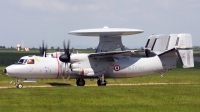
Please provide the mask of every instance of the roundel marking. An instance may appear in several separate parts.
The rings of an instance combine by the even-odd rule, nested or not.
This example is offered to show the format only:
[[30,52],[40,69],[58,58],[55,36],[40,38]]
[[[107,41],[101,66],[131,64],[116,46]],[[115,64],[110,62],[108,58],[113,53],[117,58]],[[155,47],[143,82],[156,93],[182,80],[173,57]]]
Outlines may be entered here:
[[115,71],[119,71],[120,70],[120,66],[119,65],[115,65],[114,68]]

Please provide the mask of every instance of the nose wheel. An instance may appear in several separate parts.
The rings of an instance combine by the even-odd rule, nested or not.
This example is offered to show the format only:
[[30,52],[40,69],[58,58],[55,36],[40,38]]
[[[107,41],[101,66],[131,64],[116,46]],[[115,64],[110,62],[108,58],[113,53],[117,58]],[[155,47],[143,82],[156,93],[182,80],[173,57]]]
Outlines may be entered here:
[[84,86],[85,84],[85,80],[83,79],[77,79],[76,83],[78,87],[79,86]]
[[23,84],[19,83],[15,85],[17,86],[15,87],[19,88],[23,88]]

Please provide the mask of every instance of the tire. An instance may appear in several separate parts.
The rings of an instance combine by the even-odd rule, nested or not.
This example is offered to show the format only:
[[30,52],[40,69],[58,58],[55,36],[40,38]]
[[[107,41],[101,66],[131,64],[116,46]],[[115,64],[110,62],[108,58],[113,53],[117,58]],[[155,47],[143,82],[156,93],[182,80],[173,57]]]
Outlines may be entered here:
[[17,83],[17,88],[23,88],[23,86],[20,82],[18,85]]
[[103,85],[101,81],[99,80],[101,79],[98,79],[97,84],[99,86],[106,86],[107,83],[105,79]]
[[77,79],[76,83],[78,87],[79,86],[84,86],[85,84],[85,80],[83,79]]

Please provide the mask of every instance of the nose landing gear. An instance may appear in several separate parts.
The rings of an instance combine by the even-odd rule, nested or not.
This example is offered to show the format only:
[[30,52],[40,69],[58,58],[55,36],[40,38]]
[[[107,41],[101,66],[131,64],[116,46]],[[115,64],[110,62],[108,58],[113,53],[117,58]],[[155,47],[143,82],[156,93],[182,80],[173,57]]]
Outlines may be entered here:
[[[14,83],[17,88],[23,88],[23,85],[18,78],[17,78],[15,83]],[[12,83],[15,78],[13,77],[10,83]]]

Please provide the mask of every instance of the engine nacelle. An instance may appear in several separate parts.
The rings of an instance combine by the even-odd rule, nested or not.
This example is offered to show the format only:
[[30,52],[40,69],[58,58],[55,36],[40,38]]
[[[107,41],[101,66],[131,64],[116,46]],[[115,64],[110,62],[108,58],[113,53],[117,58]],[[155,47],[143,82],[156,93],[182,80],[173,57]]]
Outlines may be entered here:
[[71,63],[71,67],[72,71],[74,69],[76,69],[80,67],[80,64],[78,63],[73,63],[72,65]]
[[72,69],[72,71],[78,73],[79,75],[86,76],[95,76],[94,70],[92,68],[88,68],[82,69],[76,68],[78,69]]
[[88,59],[88,55],[90,54],[72,54],[71,57],[70,63],[75,63],[85,61],[89,60]]

